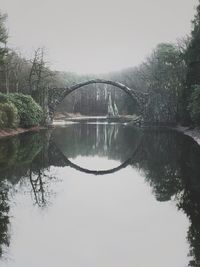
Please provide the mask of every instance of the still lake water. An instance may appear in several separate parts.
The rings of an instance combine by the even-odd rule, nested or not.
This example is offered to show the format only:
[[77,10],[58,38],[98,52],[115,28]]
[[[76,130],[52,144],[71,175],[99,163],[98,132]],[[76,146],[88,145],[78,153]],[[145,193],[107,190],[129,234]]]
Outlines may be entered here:
[[31,133],[0,140],[0,266],[5,267],[131,267],[175,267],[200,266],[200,148],[193,140],[174,131],[162,130],[144,130],[119,124],[83,124],[79,123],[36,133]]

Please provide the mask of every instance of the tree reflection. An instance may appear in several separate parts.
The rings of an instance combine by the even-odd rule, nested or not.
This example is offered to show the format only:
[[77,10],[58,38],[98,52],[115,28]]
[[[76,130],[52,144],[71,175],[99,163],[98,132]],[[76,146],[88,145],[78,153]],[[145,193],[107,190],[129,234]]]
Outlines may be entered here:
[[[152,188],[153,193],[158,201],[164,201],[175,200],[178,208],[182,210],[188,217],[191,223],[188,233],[188,241],[190,244],[190,250],[189,254],[192,259],[189,266],[200,266],[200,185],[200,147],[188,137],[182,135],[173,131],[161,130],[143,130],[144,137],[136,155],[129,161],[133,168],[138,168],[144,172],[146,180]],[[107,156],[108,158],[120,160],[121,163],[128,158],[131,154],[141,136],[141,132],[132,128],[123,129],[123,127],[115,126],[108,127],[104,125],[95,126],[83,125],[63,129],[59,129],[54,133],[53,137],[57,142],[58,147],[66,155],[74,158],[78,155],[86,156],[91,155]],[[51,164],[58,166],[65,166],[64,162],[59,158],[54,148],[54,153],[50,155],[51,160]]]
[[[106,125],[108,124],[76,124],[72,127],[60,128],[55,129],[52,135],[52,139],[60,151],[68,158],[75,158],[78,156],[95,156],[104,157],[122,162],[126,161],[133,153],[134,150],[137,146],[141,136],[142,132],[137,128],[130,127],[126,127],[122,125],[114,124]],[[52,163],[55,164],[55,159],[52,159]],[[90,167],[88,165],[88,170]],[[59,162],[56,163],[59,164]]]
[[188,188],[187,189],[185,188],[181,198],[178,204],[178,207],[184,211],[187,215],[190,221],[190,226],[188,230],[188,241],[190,245],[190,249],[189,256],[192,258],[190,262],[189,266],[195,267],[200,266],[200,196],[199,192],[197,193]]
[[189,255],[191,259],[189,265],[195,267],[200,266],[200,147],[189,138],[173,132],[154,132],[147,131],[145,135],[143,146],[141,151],[141,155],[138,155],[138,162],[134,164],[144,171],[146,180],[148,181],[153,190],[154,195],[158,201],[167,201],[171,199],[175,199],[178,209],[181,209],[187,216],[190,222],[190,226],[188,230],[188,240],[190,247]]
[[4,246],[9,246],[9,236],[8,232],[9,222],[9,217],[8,212],[9,214],[8,194],[8,187],[4,181],[0,181],[0,256],[4,255],[3,254],[3,250]]
[[47,158],[48,154],[48,149],[49,133],[45,132],[35,133],[30,134],[22,135],[12,138],[7,138],[0,141],[0,257],[3,256],[4,247],[9,246],[9,209],[10,211],[9,203],[9,190],[15,188],[15,185],[20,184],[24,180],[29,180],[35,200],[38,206],[43,207],[48,203],[47,196],[49,192],[46,185],[51,181],[50,177],[45,174],[45,171],[49,165]]
[[[66,160],[61,156],[59,151],[61,151],[65,157],[74,158],[78,156],[88,156],[96,155],[119,161],[122,163],[129,159],[128,163],[134,168],[141,170],[144,174],[146,180],[152,188],[153,193],[158,201],[176,201],[177,207],[185,213],[189,219],[190,225],[188,232],[188,241],[190,245],[190,249],[189,254],[191,258],[189,266],[195,267],[200,265],[200,147],[188,137],[172,131],[162,130],[139,130],[132,127],[127,127],[116,125],[91,125],[84,124],[80,125],[76,125],[63,129],[56,129],[53,134],[49,131],[7,139],[0,142],[0,167],[1,171],[0,176],[0,256],[3,252],[3,247],[9,245],[9,203],[8,201],[9,183],[14,186],[22,181],[26,181],[33,197],[34,204],[41,208],[48,206],[51,198],[54,193],[50,190],[52,183],[59,178],[52,176],[51,166],[62,167],[66,166]],[[143,135],[142,141],[135,154],[130,160],[130,158],[137,146]],[[87,166],[92,168],[89,161]]]
[[56,177],[49,174],[48,170],[44,169],[38,169],[37,171],[33,171],[31,168],[29,171],[29,179],[31,187],[31,193],[35,202],[33,203],[39,207],[43,208],[49,205],[50,204],[50,200],[53,194],[54,194],[50,189],[50,185],[52,182],[53,179],[54,181],[57,179]]
[[30,170],[30,176],[29,174],[30,183],[32,187],[33,192],[35,200],[35,203],[39,206],[44,207],[42,206],[46,206],[45,192],[44,186],[45,186],[44,182],[42,178],[44,174],[43,175],[40,169],[38,172],[38,174],[35,179],[33,176],[33,173],[31,169]]
[[149,183],[153,190],[154,195],[158,201],[166,201],[170,200],[173,196],[181,191],[183,187],[181,176],[181,165],[180,167],[181,148],[182,144],[179,142],[179,138],[176,133],[169,131],[170,132],[162,131],[146,131],[143,143],[140,154],[138,154],[137,165],[145,174],[145,178]]

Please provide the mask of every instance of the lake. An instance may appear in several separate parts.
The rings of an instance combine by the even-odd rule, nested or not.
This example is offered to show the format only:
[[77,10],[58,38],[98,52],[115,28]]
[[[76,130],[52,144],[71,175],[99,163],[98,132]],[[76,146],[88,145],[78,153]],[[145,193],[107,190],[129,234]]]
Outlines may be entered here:
[[76,123],[39,132],[28,133],[13,137],[0,140],[0,266],[5,267],[116,267],[175,267],[200,266],[200,147],[191,138],[174,131],[162,128],[158,129],[138,128],[123,124],[91,123]]

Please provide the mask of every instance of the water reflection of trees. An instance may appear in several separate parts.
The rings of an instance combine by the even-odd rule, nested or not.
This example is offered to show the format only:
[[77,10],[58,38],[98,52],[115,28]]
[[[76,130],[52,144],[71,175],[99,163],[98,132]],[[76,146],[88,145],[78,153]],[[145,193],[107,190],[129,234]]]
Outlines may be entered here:
[[179,137],[176,133],[169,131],[170,132],[162,131],[146,131],[141,150],[136,160],[135,164],[145,173],[145,177],[151,186],[153,190],[155,196],[158,201],[168,201],[173,196],[182,190],[183,186],[181,176],[181,167],[180,163],[182,147],[182,143]]
[[189,264],[189,266],[200,266],[200,147],[189,138],[173,132],[160,131],[158,132],[152,132],[148,131],[145,135],[143,146],[141,150],[142,156],[138,155],[137,166],[143,170],[146,178],[153,190],[155,196],[158,201],[168,201],[173,197],[177,203],[177,207],[183,211],[188,217],[190,222],[190,226],[188,230],[188,239],[190,246],[190,250],[189,254],[192,259]]
[[183,154],[181,164],[181,177],[184,182],[183,192],[179,200],[178,205],[179,209],[183,210],[189,219],[190,221],[190,226],[188,230],[188,239],[190,246],[190,251],[189,255],[190,255],[192,259],[189,266],[195,267],[200,266],[200,151],[199,147],[194,142],[189,144],[183,148]]
[[[189,255],[193,258],[190,262],[190,266],[200,266],[200,147],[189,138],[173,131],[160,130],[158,131],[149,129],[144,132],[143,141],[137,154],[133,159],[132,164],[133,168],[138,168],[144,172],[146,181],[149,183],[157,200],[160,201],[168,201],[174,198],[177,203],[177,207],[183,211],[188,217],[191,223],[188,232],[188,239],[190,246],[190,251]],[[58,140],[58,145],[65,155],[73,158],[80,154],[84,156],[96,154],[110,158],[122,161],[127,157],[135,146],[140,135],[139,132],[129,128],[124,131],[123,128],[117,128],[117,131],[111,129],[118,126],[109,127],[110,130],[106,130],[106,126],[93,127],[86,125],[82,125],[81,127],[77,126],[64,131],[61,129],[55,133],[55,139]],[[99,134],[102,138],[97,138]],[[117,135],[113,135],[114,131]],[[87,132],[87,136],[83,135]]]
[[33,197],[34,203],[40,207],[46,207],[50,202],[51,195],[52,193],[49,188],[49,186],[52,181],[52,179],[55,179],[55,177],[51,175],[50,176],[48,170],[46,173],[46,169],[38,169],[38,171],[32,171],[32,169],[30,167],[29,174],[29,180],[31,187],[31,193]]
[[142,143],[137,153],[131,161],[131,167],[140,169],[144,174],[146,180],[152,188],[153,193],[158,201],[164,201],[175,200],[178,208],[186,214],[190,221],[190,226],[188,230],[188,239],[190,246],[190,253],[191,257],[190,266],[200,266],[200,147],[189,138],[175,132],[163,130],[156,131],[152,130],[140,131],[130,127],[125,128],[122,126],[89,125],[82,125],[71,127],[64,129],[58,129],[52,134],[46,130],[46,132],[30,134],[4,140],[0,142],[0,247],[0,256],[2,253],[3,246],[9,244],[9,236],[8,232],[9,218],[8,214],[9,210],[9,198],[8,196],[9,184],[14,185],[23,180],[28,181],[34,203],[41,207],[43,207],[48,204],[52,193],[49,189],[50,185],[55,179],[49,170],[50,166],[65,166],[65,162],[60,157],[52,145],[52,140],[67,157],[74,158],[79,155],[85,156],[92,155],[97,155],[120,161],[121,163],[128,159],[136,147],[139,139],[143,133]]
[[9,222],[9,218],[8,211],[9,213],[8,195],[8,187],[5,181],[0,181],[0,256],[2,256],[3,252],[3,247],[5,246],[9,246],[9,235],[8,230]]
[[[48,157],[48,145],[49,135],[46,131],[42,133],[36,133],[4,139],[0,141],[0,256],[2,256],[4,247],[9,245],[9,189],[25,180],[29,179],[31,189],[32,187],[31,193],[34,197],[34,202],[41,207],[43,207],[47,204],[48,190],[47,190],[49,182],[51,177],[46,175],[45,170],[49,167],[48,162],[46,157]],[[38,178],[34,178],[38,176]]]
[[79,124],[72,127],[63,128],[59,128],[55,130],[52,137],[55,142],[57,146],[67,158],[75,158],[78,156],[95,156],[104,157],[122,162],[126,161],[133,153],[134,150],[137,146],[138,140],[142,134],[140,130],[136,128],[128,127],[116,124],[112,125],[100,124],[95,125],[89,124]]

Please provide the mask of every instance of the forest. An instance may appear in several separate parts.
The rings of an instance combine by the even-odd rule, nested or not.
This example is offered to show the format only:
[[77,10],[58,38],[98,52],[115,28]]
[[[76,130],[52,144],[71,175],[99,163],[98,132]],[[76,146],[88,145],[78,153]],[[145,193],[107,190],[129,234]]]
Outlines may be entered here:
[[[148,102],[145,108],[144,121],[152,123],[179,124],[187,126],[200,124],[200,11],[200,2],[196,8],[196,13],[193,19],[191,33],[174,43],[162,43],[158,44],[148,57],[138,66],[136,66],[116,72],[96,75],[79,75],[75,73],[52,70],[48,61],[48,56],[44,47],[40,47],[35,50],[32,58],[26,58],[18,51],[9,48],[7,44],[9,39],[7,25],[6,27],[7,14],[0,13],[0,121],[0,128],[27,127],[38,125],[43,123],[44,98],[45,93],[52,88],[62,88],[87,80],[97,78],[112,80],[122,83],[128,87],[148,94]],[[87,86],[70,94],[61,104],[58,109],[58,112],[74,113],[79,113],[83,115],[108,115],[108,107],[109,95],[111,95],[112,101],[121,115],[132,114],[138,114],[137,103],[122,91],[108,85],[97,84]]]

